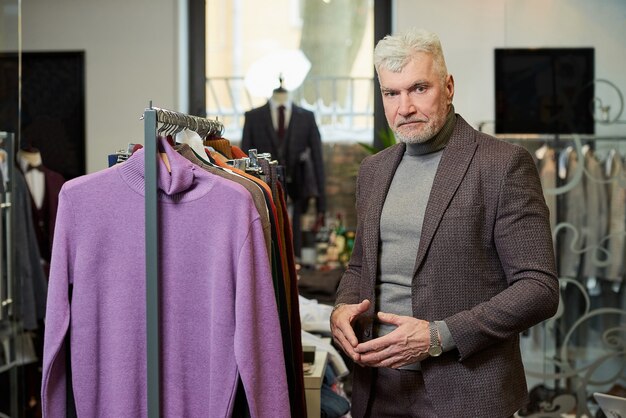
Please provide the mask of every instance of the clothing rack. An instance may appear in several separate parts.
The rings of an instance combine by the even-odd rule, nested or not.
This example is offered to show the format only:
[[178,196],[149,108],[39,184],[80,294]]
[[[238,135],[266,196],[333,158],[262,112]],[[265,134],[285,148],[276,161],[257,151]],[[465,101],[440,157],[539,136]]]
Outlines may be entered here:
[[[146,256],[146,313],[147,345],[147,396],[148,418],[160,418],[160,377],[159,344],[159,313],[158,234],[158,163],[159,156],[156,138],[158,134],[173,134],[187,128],[197,132],[201,137],[214,137],[221,136],[224,130],[223,124],[218,121],[189,115],[161,108],[153,107],[151,101],[149,107],[145,109],[142,119],[144,120],[145,176],[145,234]],[[161,128],[157,127],[161,123]]]
[[222,123],[217,120],[213,120],[185,114],[165,109],[152,107],[150,108],[156,111],[157,121],[163,124],[159,132],[170,132],[170,134],[179,132],[186,128],[194,131],[199,134],[202,138],[210,138],[221,137],[224,131],[224,127]]
[[[570,146],[574,148],[578,155],[582,156],[583,145],[590,145],[592,149],[596,149],[595,143],[612,143],[619,144],[626,141],[626,136],[600,136],[585,134],[553,134],[531,135],[523,134],[519,135],[513,134],[494,135],[499,139],[509,142],[521,145],[525,143],[542,143],[557,148],[565,148],[565,146]],[[562,341],[563,337],[560,326],[556,326],[554,333],[554,337],[556,349],[554,357],[555,362],[554,371],[555,375],[554,386],[557,391],[561,388],[561,380],[558,376],[561,372],[561,368],[559,364],[562,360],[560,353],[562,349]],[[561,178],[557,168],[556,177],[556,188],[543,191],[548,195],[561,195],[564,191],[563,187],[566,181]],[[560,255],[557,249],[555,256],[556,256],[557,270],[561,276],[559,257]],[[560,237],[554,236],[555,246],[558,247],[557,241]],[[559,323],[565,321],[564,315],[559,318]],[[559,203],[557,203],[557,212],[560,212],[559,207]],[[581,168],[581,175],[583,175],[585,169]],[[560,218],[557,222],[561,222]]]
[[277,161],[272,161],[271,154],[269,153],[258,153],[256,149],[250,149],[248,152],[248,157],[229,160],[228,159],[227,164],[238,169],[258,175],[262,175],[263,173],[262,167],[260,166],[258,161],[262,158],[270,161],[270,164],[277,164]]
[[544,143],[554,145],[558,147],[566,143],[572,143],[579,146],[586,143],[593,143],[597,141],[602,142],[622,142],[626,141],[626,136],[600,136],[584,134],[531,134],[496,134],[496,138],[504,141],[521,144],[525,142]]

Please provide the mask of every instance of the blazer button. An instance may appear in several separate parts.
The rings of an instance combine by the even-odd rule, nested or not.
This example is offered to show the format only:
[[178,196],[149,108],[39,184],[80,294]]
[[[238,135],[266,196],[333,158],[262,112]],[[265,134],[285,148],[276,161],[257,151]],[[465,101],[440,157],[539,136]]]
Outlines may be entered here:
[[364,334],[366,337],[370,337],[371,333],[372,332],[368,329],[367,328],[364,332]]

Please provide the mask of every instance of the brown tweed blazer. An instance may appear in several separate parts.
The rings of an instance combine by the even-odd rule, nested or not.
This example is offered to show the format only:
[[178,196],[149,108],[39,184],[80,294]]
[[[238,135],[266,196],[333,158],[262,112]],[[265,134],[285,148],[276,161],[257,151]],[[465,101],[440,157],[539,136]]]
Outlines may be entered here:
[[[525,404],[527,389],[519,345],[520,332],[554,315],[558,305],[559,294],[548,213],[536,168],[530,154],[521,147],[504,142],[477,131],[458,115],[455,128],[441,159],[427,205],[414,272],[412,294],[413,316],[425,320],[445,320],[457,345],[456,349],[422,362],[422,370],[427,392],[440,417],[509,417]],[[357,303],[366,298],[375,303],[375,288],[379,249],[379,231],[381,211],[393,176],[405,150],[404,144],[398,144],[365,159],[362,163],[357,181],[357,234],[352,258],[338,288],[337,303]],[[365,415],[370,394],[372,369],[355,366],[352,399],[352,416],[358,418]],[[372,322],[376,309],[374,305],[371,310],[355,321],[355,330],[360,341],[371,340]]]

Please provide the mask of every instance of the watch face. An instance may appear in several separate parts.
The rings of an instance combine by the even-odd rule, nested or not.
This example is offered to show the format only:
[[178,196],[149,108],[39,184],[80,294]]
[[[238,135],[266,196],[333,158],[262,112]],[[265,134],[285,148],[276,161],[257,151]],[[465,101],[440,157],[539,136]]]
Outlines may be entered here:
[[440,346],[430,346],[428,350],[428,354],[433,357],[436,357],[441,355],[442,353],[442,347]]

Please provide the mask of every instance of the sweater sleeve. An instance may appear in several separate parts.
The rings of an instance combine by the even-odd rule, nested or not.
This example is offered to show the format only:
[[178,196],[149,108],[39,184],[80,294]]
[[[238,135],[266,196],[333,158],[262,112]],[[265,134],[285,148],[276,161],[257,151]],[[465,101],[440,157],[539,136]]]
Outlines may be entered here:
[[66,417],[66,385],[67,381],[65,357],[65,337],[69,327],[70,317],[69,288],[71,280],[71,255],[72,229],[74,221],[69,200],[62,189],[60,196],[55,235],[52,253],[45,323],[45,330],[41,395],[43,417]]
[[258,218],[252,223],[240,252],[236,275],[235,324],[235,356],[252,417],[289,417],[290,409],[286,376],[285,359],[283,353],[281,332],[270,267],[261,224]]

